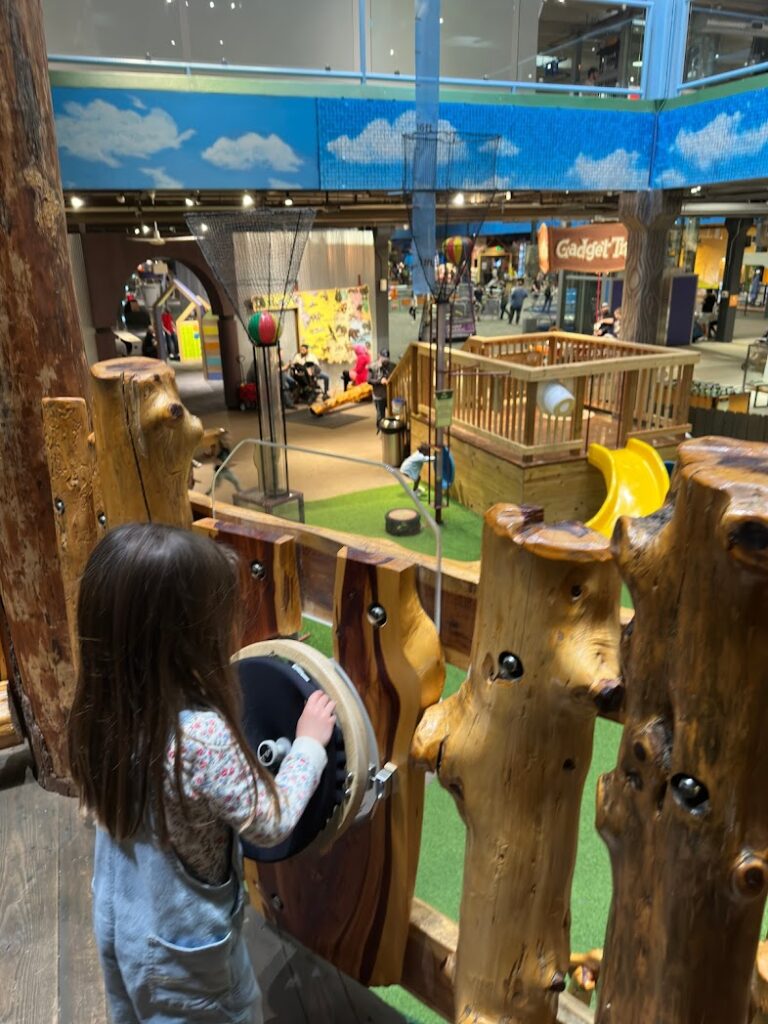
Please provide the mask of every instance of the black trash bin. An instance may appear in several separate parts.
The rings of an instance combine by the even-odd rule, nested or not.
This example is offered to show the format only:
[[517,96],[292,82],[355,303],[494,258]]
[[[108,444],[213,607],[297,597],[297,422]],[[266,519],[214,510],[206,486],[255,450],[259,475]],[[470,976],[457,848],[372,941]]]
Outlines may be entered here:
[[405,448],[406,426],[402,420],[387,415],[380,421],[379,425],[382,441],[382,462],[395,468],[399,468],[405,456]]

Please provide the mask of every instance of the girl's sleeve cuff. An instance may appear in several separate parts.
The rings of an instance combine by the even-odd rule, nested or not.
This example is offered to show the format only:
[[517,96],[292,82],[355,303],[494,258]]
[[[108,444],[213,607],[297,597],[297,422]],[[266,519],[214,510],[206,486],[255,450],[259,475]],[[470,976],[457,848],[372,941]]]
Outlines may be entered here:
[[324,747],[316,740],[310,737],[304,736],[295,739],[291,748],[291,753],[302,757],[309,762],[312,767],[319,773],[323,771],[327,763],[327,755]]

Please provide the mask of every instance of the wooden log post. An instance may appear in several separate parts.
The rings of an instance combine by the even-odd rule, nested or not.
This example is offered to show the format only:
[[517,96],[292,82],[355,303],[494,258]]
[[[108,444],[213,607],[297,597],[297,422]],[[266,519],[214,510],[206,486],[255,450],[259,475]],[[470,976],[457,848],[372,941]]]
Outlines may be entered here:
[[60,395],[87,396],[87,368],[70,268],[40,0],[0,0],[0,213],[0,434],[0,476],[4,494],[0,509],[0,593],[12,641],[11,687],[19,702],[36,763],[38,779],[46,788],[67,788],[65,696],[74,683],[63,583],[58,563],[56,536],[43,437],[41,398]]
[[135,357],[97,363],[92,368],[94,426],[97,458],[108,528],[131,522],[157,522],[187,527],[192,521],[188,492],[192,456],[204,432],[199,419],[189,414],[180,400],[173,370],[162,361]]
[[582,789],[591,758],[594,723],[599,706],[614,706],[623,692],[618,680],[619,584],[607,540],[578,523],[544,526],[542,509],[497,505],[486,514],[475,634],[468,678],[457,694],[427,711],[415,737],[414,755],[438,774],[440,783],[451,792],[468,830],[455,979],[455,1021],[482,1024],[501,1021],[517,1024],[553,1024],[569,964],[570,889],[575,858]]
[[391,762],[398,768],[391,796],[379,802],[371,818],[351,828],[324,854],[311,849],[277,865],[258,865],[258,881],[264,913],[308,947],[365,985],[398,984],[402,971],[420,845],[425,773],[409,761],[413,733],[424,709],[438,700],[444,684],[444,664],[436,631],[418,599],[416,567],[406,561],[344,549],[339,553],[335,595],[334,628],[335,656],[358,690],[375,730],[381,763]]
[[647,519],[620,519],[613,541],[614,553],[637,612],[621,647],[627,694],[625,725],[616,769],[601,779],[598,796],[598,827],[610,851],[613,874],[613,891],[596,1020],[603,1024],[747,1024],[750,986],[768,884],[768,790],[763,784],[768,767],[768,446],[708,437],[681,445],[672,503]]

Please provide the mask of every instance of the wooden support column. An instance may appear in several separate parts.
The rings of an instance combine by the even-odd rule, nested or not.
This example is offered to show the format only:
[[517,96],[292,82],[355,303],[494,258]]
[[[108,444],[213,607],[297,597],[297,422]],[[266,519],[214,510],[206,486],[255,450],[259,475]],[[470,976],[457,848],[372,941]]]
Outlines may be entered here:
[[681,206],[681,193],[674,191],[639,191],[631,193],[622,193],[619,202],[619,218],[628,227],[628,242],[622,302],[622,337],[633,342],[645,344],[659,344],[662,323],[665,311],[662,307],[662,279],[666,261],[668,231],[679,214]]
[[397,984],[401,977],[420,844],[425,774],[410,762],[412,736],[425,708],[438,700],[444,684],[444,664],[437,634],[418,599],[416,568],[405,561],[343,549],[338,556],[334,616],[335,656],[358,690],[375,730],[381,763],[391,762],[398,768],[392,795],[377,804],[373,817],[347,830],[326,854],[311,849],[277,865],[258,865],[258,882],[264,913],[302,943],[356,979],[370,985]]
[[0,591],[13,645],[12,689],[21,695],[22,711],[37,767],[39,781],[48,788],[67,788],[65,695],[72,691],[73,669],[63,584],[58,562],[56,536],[43,437],[41,398],[61,395],[86,396],[87,368],[70,268],[40,0],[0,0],[0,213],[0,436],[0,476],[4,493],[0,511]]
[[238,555],[246,577],[243,582],[242,633],[240,645],[245,646],[264,640],[296,637],[301,627],[302,608],[295,539],[278,528],[271,530],[245,525],[229,524],[207,519],[193,523],[193,528],[204,533],[217,542],[233,549]]
[[768,769],[768,446],[706,437],[680,445],[672,503],[648,519],[621,519],[613,540],[614,555],[631,594],[636,615],[622,642],[622,667],[627,690],[625,725],[616,769],[601,779],[598,795],[598,827],[610,851],[613,874],[613,897],[601,976],[597,1024],[747,1024],[750,986],[768,885],[768,789],[762,784]]
[[131,522],[156,522],[190,527],[192,519],[188,491],[192,456],[204,430],[199,419],[189,414],[181,402],[172,368],[157,360],[135,357],[97,363],[92,367],[93,387],[93,414],[97,458],[108,528]]
[[458,693],[427,711],[414,739],[414,757],[432,769],[453,796],[468,830],[455,976],[455,1021],[476,1024],[553,1024],[569,964],[570,894],[582,791],[591,758],[594,724],[598,709],[616,708],[622,693],[618,674],[619,582],[606,539],[577,523],[543,526],[541,509],[496,505],[486,514],[475,634],[468,678]]

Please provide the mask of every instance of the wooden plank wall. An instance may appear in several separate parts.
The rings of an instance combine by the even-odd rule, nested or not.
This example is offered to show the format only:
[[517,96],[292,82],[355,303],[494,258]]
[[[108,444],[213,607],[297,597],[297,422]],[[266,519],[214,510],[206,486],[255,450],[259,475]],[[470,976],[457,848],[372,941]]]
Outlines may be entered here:
[[694,437],[719,436],[751,441],[768,442],[768,415],[743,414],[714,409],[690,408],[691,433]]

